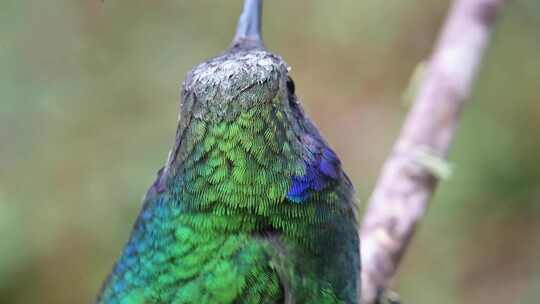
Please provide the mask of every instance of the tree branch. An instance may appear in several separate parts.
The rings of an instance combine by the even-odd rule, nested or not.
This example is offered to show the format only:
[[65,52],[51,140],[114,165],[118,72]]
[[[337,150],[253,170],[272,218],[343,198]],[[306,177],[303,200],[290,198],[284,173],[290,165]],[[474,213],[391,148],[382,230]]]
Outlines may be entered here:
[[452,6],[419,88],[414,102],[391,154],[383,166],[382,172],[371,198],[361,227],[362,281],[362,304],[374,304],[388,285],[395,272],[419,221],[424,215],[437,184],[437,174],[426,159],[437,159],[444,162],[455,134],[464,103],[470,92],[477,70],[489,41],[491,31],[497,15],[506,0],[455,0]]

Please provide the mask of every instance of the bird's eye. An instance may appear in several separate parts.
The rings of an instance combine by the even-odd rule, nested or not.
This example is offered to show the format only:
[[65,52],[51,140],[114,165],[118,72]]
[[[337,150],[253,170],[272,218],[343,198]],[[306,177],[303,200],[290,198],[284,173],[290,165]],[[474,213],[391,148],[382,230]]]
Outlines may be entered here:
[[288,98],[289,106],[293,109],[297,109],[298,103],[297,105],[297,100],[295,94],[295,86],[294,82],[291,77],[287,76],[287,80],[286,84],[288,92]]
[[290,94],[295,94],[295,86],[294,82],[290,76],[288,76],[287,79],[286,85],[288,90]]

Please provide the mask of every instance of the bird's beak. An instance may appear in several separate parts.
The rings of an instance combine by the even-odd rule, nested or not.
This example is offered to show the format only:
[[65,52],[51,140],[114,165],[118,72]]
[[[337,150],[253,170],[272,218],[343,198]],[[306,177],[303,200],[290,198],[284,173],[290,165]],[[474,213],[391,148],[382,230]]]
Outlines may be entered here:
[[261,32],[262,8],[262,0],[245,0],[242,12],[239,18],[235,36],[232,45],[233,48],[237,47],[242,48],[264,48]]

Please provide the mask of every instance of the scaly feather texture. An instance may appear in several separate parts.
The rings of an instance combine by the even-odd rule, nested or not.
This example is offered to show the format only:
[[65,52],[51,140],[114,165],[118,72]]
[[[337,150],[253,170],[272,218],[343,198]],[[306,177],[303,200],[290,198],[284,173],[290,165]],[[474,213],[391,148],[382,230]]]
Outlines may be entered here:
[[358,296],[356,289],[360,265],[352,185],[343,171],[338,158],[305,114],[294,92],[294,84],[288,75],[288,66],[280,57],[259,48],[245,49],[238,47],[198,66],[187,75],[182,91],[181,114],[176,139],[166,164],[145,196],[142,210],[135,224],[130,238],[98,298],[98,303],[125,304],[168,303],[356,303]]

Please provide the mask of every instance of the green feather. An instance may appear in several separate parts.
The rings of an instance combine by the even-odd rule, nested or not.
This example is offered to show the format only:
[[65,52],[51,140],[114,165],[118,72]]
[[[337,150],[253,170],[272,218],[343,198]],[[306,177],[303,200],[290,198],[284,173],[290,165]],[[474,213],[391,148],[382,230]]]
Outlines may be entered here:
[[288,73],[287,66],[278,56],[261,50],[237,50],[213,59],[194,68],[188,75],[183,87],[181,116],[175,143],[165,167],[145,196],[144,205],[122,254],[104,285],[98,303],[238,303],[356,303],[359,265],[358,240],[354,210],[352,185],[337,164],[338,175],[299,202],[291,201],[287,195],[293,184],[293,177],[302,177],[309,173],[308,164],[321,157],[313,154],[316,147],[310,145],[316,139],[319,145],[326,145],[298,104],[294,110],[289,101],[296,96],[287,90]]

